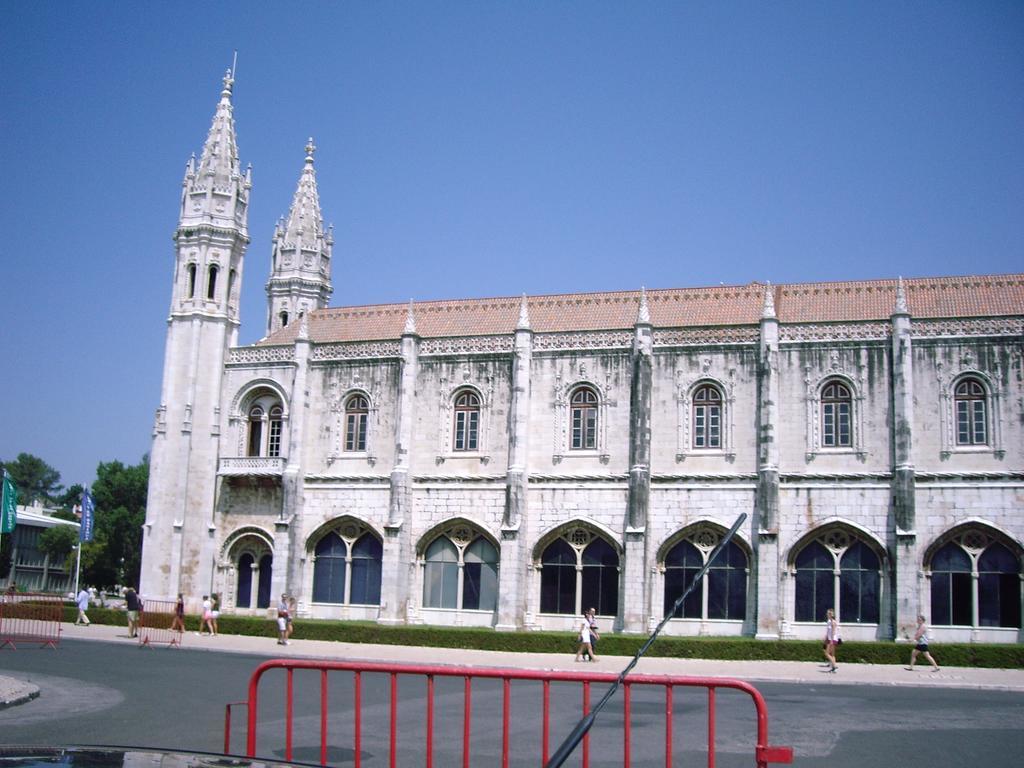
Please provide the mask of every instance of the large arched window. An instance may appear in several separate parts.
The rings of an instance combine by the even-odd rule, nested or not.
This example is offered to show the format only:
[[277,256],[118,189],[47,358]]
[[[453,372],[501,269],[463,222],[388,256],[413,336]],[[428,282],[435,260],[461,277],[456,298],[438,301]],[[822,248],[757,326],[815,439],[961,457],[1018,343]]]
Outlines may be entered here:
[[464,390],[456,394],[454,402],[453,451],[478,451],[479,439],[480,415],[480,398],[474,391]]
[[233,594],[235,607],[245,609],[269,607],[270,602],[270,588],[273,566],[273,560],[270,541],[263,533],[237,532],[227,556],[234,565],[235,577]]
[[367,397],[357,394],[348,398],[345,404],[345,451],[354,452],[361,452],[366,450],[366,433],[369,408]]
[[259,574],[257,584],[257,608],[267,608],[270,604],[270,594],[272,578],[272,555],[268,553],[262,556],[259,561]]
[[613,546],[587,529],[580,527],[570,530],[549,544],[541,554],[541,613],[580,615],[586,608],[594,607],[600,615],[616,616],[618,609],[619,555]]
[[352,522],[343,524],[339,529],[327,531],[314,546],[313,602],[356,605],[379,605],[380,599],[382,544],[375,534],[358,524]]
[[1021,615],[1020,560],[1007,546],[978,531],[968,531],[938,549],[931,559],[931,619],[933,625],[984,627],[1020,627]]
[[954,390],[954,396],[956,419],[956,439],[957,445],[969,446],[974,445],[984,445],[988,443],[986,390],[980,381],[975,378],[965,378],[957,383]]
[[194,299],[197,273],[197,265],[194,263],[189,263],[187,270],[187,281],[188,279],[187,294],[187,298]]
[[281,457],[283,442],[284,412],[282,404],[274,394],[264,391],[264,393],[251,399],[246,414],[247,433],[245,443],[247,456],[256,457]]
[[822,447],[849,447],[853,445],[852,424],[852,397],[850,389],[842,382],[834,380],[830,380],[823,386],[821,396],[821,435]]
[[795,584],[796,600],[795,621],[824,621],[828,608],[835,608],[837,619],[842,623],[879,623],[881,573],[878,555],[868,544],[855,538],[842,529],[833,529],[810,542],[799,551],[795,558],[796,578]]
[[709,385],[701,385],[694,394],[691,407],[692,411],[692,448],[697,449],[717,449],[722,447],[722,394],[716,387]]
[[599,400],[597,394],[592,388],[584,386],[574,390],[570,397],[570,448],[574,450],[595,450],[598,446],[598,410]]
[[250,608],[252,599],[252,581],[254,557],[249,553],[245,553],[239,559],[237,569],[237,581],[236,606],[242,608]]
[[[747,558],[743,550],[734,542],[730,542],[714,561],[705,578],[686,598],[673,617],[709,620],[744,620],[746,612]],[[709,528],[702,528],[682,539],[666,553],[664,562],[665,582],[663,613],[668,614],[679,597],[692,582],[695,575],[701,569],[721,538],[718,532]]]
[[427,546],[424,556],[424,579],[423,604],[425,608],[443,608],[459,610],[475,610],[494,611],[497,605],[498,575],[498,552],[492,543],[465,525],[459,525],[442,533]]

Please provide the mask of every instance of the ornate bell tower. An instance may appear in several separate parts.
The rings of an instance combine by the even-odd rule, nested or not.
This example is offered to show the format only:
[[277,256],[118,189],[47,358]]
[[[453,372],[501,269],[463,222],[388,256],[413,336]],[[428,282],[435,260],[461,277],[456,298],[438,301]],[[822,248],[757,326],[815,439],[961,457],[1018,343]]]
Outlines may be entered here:
[[223,86],[210,131],[197,164],[194,154],[186,166],[178,225],[174,233],[175,259],[160,405],[154,426],[146,520],[144,525],[141,594],[153,597],[174,597],[179,591],[191,599],[211,589],[215,554],[212,527],[221,418],[219,406],[225,359],[229,348],[237,343],[240,293],[244,253],[248,244],[247,218],[252,168],[241,173],[232,110],[233,77],[230,69],[223,79]]
[[267,331],[268,335],[313,310],[326,307],[333,289],[331,283],[331,261],[333,238],[330,228],[325,233],[318,194],[313,157],[316,148],[311,137],[305,148],[305,162],[286,221],[279,222],[273,236],[271,273],[266,287],[268,298],[268,312]]

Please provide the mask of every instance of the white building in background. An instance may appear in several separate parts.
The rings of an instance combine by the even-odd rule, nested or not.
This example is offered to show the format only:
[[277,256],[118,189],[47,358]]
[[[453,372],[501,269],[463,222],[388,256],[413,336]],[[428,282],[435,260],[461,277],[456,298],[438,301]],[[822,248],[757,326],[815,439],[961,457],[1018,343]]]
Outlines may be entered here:
[[52,592],[65,593],[72,589],[74,576],[73,571],[66,562],[52,562],[48,556],[38,548],[38,539],[42,532],[55,526],[71,526],[77,534],[80,527],[79,523],[51,516],[55,510],[45,508],[38,502],[30,506],[16,506],[17,524],[13,532],[4,536],[12,536],[11,567],[6,577],[0,580],[0,590],[4,591],[16,584],[19,590],[30,592]]
[[261,613],[284,591],[296,595],[303,616],[524,629],[565,629],[590,605],[617,631],[644,632],[656,624],[740,512],[748,521],[666,631],[681,635],[755,635],[762,638],[819,637],[825,610],[834,606],[849,640],[900,637],[923,611],[942,640],[1018,641],[1021,633],[1024,520],[1024,275],[641,290],[329,308],[333,236],[323,225],[310,142],[291,209],[273,236],[266,337],[255,345],[236,346],[251,177],[238,160],[228,76],[201,158],[188,163],[177,230],[162,396],[155,420],[141,590],[151,596],[220,594],[226,612]]

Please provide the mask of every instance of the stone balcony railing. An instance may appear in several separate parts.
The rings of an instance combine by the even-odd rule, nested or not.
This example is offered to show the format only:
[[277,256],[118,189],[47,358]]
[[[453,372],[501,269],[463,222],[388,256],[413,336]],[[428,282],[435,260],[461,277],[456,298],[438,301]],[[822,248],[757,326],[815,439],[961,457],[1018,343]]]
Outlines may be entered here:
[[283,475],[286,459],[282,457],[221,457],[217,473],[222,476],[262,476],[279,477]]

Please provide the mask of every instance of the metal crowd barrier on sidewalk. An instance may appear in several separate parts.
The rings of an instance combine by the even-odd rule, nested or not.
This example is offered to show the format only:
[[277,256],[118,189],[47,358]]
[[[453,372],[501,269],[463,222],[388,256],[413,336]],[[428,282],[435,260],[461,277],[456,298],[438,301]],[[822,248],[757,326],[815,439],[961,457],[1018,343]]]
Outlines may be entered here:
[[[266,672],[284,670],[283,760],[328,763],[346,762],[360,768],[368,735],[381,741],[386,728],[389,768],[399,765],[399,677],[420,678],[409,698],[416,699],[421,693],[425,704],[421,717],[410,718],[409,703],[403,703],[402,741],[423,738],[402,761],[434,768],[436,743],[450,750],[461,738],[461,766],[470,768],[473,725],[483,726],[493,742],[496,723],[484,722],[485,715],[474,716],[473,682],[488,680],[500,682],[501,716],[501,767],[508,768],[511,762],[545,765],[548,761],[552,736],[552,683],[564,699],[565,684],[582,690],[580,715],[589,713],[592,687],[613,684],[616,674],[365,662],[277,659],[260,664],[250,678],[247,701],[226,705],[224,752],[231,755],[231,719],[233,707],[246,706],[246,757],[256,758],[261,711],[260,684]],[[792,763],[792,748],[769,745],[767,707],[761,694],[749,683],[731,679],[638,674],[628,676],[622,686],[622,715],[609,714],[582,740],[580,757],[583,768],[590,768],[592,739],[600,738],[600,761],[607,765],[609,740],[615,729],[604,727],[621,719],[621,765],[629,768],[634,758],[634,705],[640,710],[635,719],[649,720],[652,711],[663,713],[664,765],[669,768],[683,743],[689,750],[706,749],[708,768],[715,768],[719,691],[734,691],[748,695],[755,708],[743,742],[751,744],[756,767],[765,768],[770,763]],[[678,723],[696,721],[688,712],[685,721],[675,696],[678,689],[703,689],[706,694],[706,732],[677,734]],[[334,688],[336,706],[351,696],[351,723],[338,724],[336,710],[331,741],[350,740],[351,749],[329,744],[328,728],[331,710],[330,673],[344,673],[340,695]],[[386,697],[387,727],[383,723],[385,704],[365,701],[364,677],[373,674],[385,675],[389,689]],[[517,682],[517,711],[540,716],[540,734],[510,735],[512,722],[520,730],[526,718],[512,715],[512,684]],[[300,712],[296,714],[296,671],[317,673],[319,684],[298,690]],[[309,729],[319,732],[317,748],[303,743],[296,757],[295,731],[297,722],[310,741]],[[490,709],[499,692],[482,689],[487,683],[478,686],[477,709]],[[455,690],[435,691],[441,685],[437,678],[456,678]],[[664,689],[653,702],[638,697],[652,689]],[[263,703],[263,718],[269,721],[268,708],[279,707],[278,699]],[[561,704],[556,711],[562,718],[579,716]],[[648,739],[641,745],[648,753],[656,744]],[[486,765],[497,765],[497,755],[486,756]],[[438,761],[437,765],[455,765],[449,756]],[[559,722],[555,728],[569,730],[573,723]],[[644,764],[650,764],[650,754],[643,756]],[[462,698],[461,709],[452,699]],[[457,679],[463,680],[459,697]]]
[[0,594],[0,648],[9,645],[16,650],[16,642],[38,643],[43,647],[49,646],[55,648],[59,642],[64,609],[63,599],[58,595],[38,593],[9,593]]
[[158,644],[165,644],[169,647],[181,645],[183,633],[179,631],[172,631],[171,627],[174,620],[176,601],[165,600],[145,599],[139,615],[139,625],[137,631],[140,646],[152,646]]

